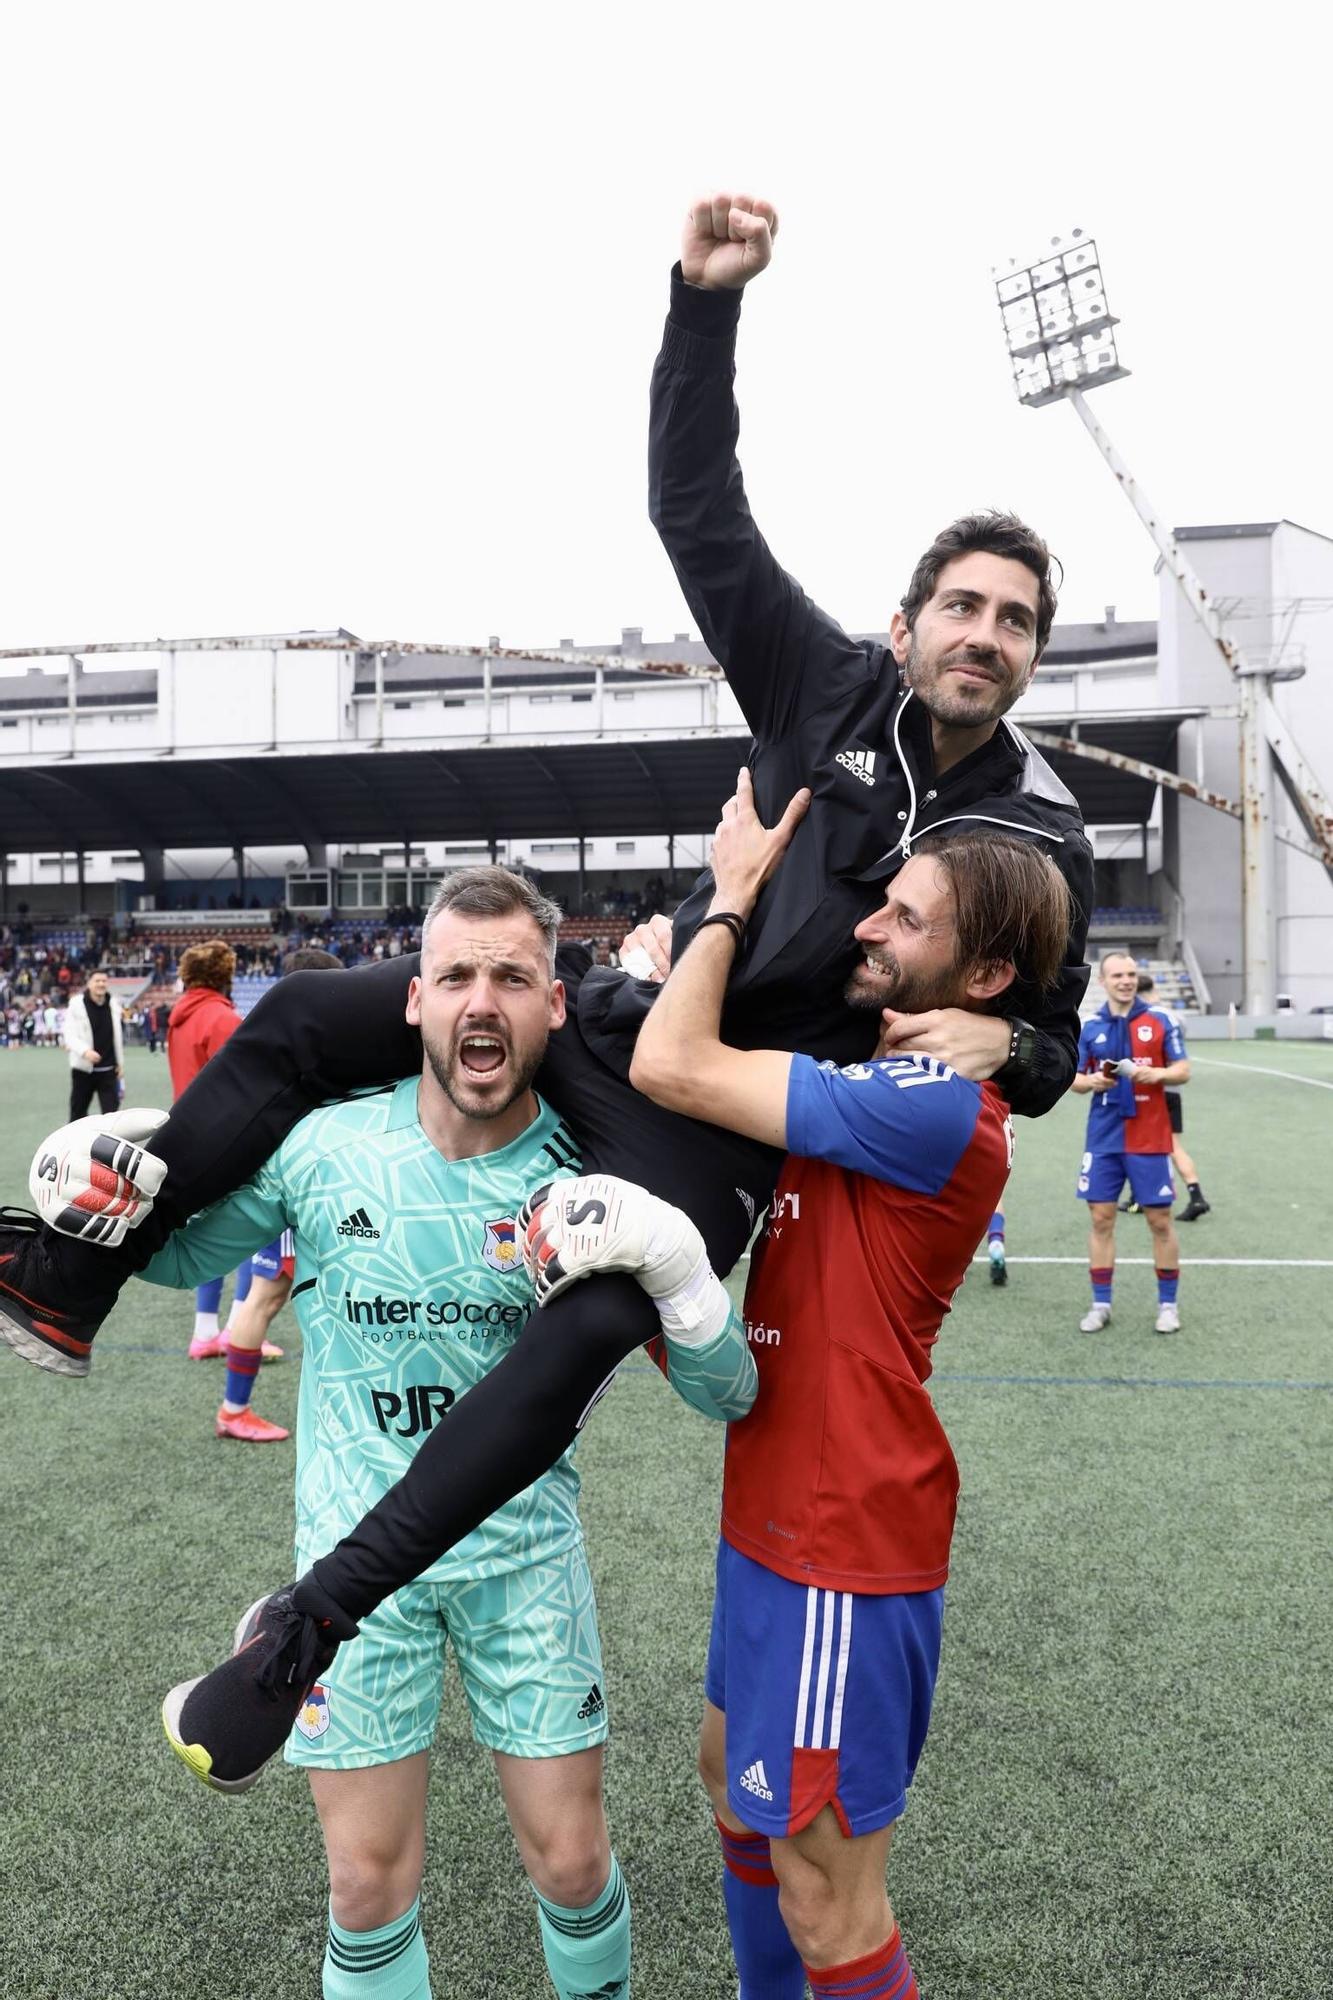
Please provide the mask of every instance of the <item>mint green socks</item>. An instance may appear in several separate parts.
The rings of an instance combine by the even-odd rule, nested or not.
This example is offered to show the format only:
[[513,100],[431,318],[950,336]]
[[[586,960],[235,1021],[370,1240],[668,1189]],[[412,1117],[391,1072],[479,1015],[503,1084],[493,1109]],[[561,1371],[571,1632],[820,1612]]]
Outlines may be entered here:
[[613,1855],[608,1883],[593,1903],[584,1909],[568,1909],[537,1896],[542,1944],[550,1977],[560,2000],[583,2000],[594,1993],[601,2000],[629,2000],[631,1926],[629,1896],[618,1864]]
[[401,1917],[376,1930],[361,1932],[343,1930],[334,1920],[330,1909],[322,1991],[325,2000],[431,2000],[428,1957],[420,1922],[420,1897]]

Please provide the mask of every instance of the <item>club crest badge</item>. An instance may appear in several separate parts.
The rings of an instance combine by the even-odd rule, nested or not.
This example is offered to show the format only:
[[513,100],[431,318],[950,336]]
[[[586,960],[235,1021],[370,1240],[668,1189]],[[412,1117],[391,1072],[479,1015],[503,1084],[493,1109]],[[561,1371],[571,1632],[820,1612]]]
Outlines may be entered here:
[[503,1273],[512,1272],[519,1267],[520,1259],[514,1218],[508,1217],[485,1222],[482,1250],[483,1261],[492,1268]]
[[323,1684],[316,1683],[310,1691],[295,1721],[295,1729],[308,1740],[314,1740],[326,1733],[330,1725],[329,1691]]
[[1143,1042],[1151,1042],[1153,1031],[1151,1025],[1147,1023],[1143,1023],[1138,1027],[1137,1032],[1138,1039]]

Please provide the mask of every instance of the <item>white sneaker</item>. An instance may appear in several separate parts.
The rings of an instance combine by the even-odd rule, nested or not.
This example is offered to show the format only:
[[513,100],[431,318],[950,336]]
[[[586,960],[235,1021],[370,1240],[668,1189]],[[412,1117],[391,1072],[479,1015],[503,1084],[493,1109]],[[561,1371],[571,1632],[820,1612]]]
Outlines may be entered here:
[[1180,1320],[1178,1308],[1175,1304],[1162,1304],[1159,1308],[1155,1323],[1155,1331],[1159,1334],[1170,1334],[1180,1331]]
[[1080,1331],[1086,1333],[1097,1333],[1104,1329],[1112,1317],[1112,1311],[1109,1305],[1094,1303],[1080,1322]]

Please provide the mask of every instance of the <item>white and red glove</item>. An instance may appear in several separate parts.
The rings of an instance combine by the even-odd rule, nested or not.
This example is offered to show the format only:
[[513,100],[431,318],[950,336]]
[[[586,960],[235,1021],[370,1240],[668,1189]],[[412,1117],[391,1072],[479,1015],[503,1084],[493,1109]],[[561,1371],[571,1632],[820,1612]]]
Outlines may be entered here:
[[29,1176],[29,1192],[44,1222],[60,1233],[107,1247],[115,1247],[151,1210],[167,1174],[166,1164],[145,1147],[169,1114],[157,1109],[126,1109],[108,1116],[87,1117],[64,1126],[44,1140],[34,1155]]
[[586,1175],[537,1188],[529,1195],[517,1217],[517,1233],[524,1262],[540,1307],[583,1278],[599,1272],[618,1271],[631,1275],[652,1298],[667,1336],[687,1346],[703,1346],[722,1332],[731,1310],[725,1288],[712,1270],[701,1233],[684,1212],[633,1183],[608,1175]]

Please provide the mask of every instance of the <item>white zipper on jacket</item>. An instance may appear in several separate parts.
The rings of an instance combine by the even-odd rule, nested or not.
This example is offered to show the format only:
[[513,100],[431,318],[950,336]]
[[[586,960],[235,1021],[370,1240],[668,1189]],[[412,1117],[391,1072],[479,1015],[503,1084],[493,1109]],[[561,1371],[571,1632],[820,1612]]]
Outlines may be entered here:
[[[918,801],[909,764],[902,754],[899,734],[901,718],[907,704],[914,696],[910,687],[903,696],[894,719],[893,736],[898,762],[906,780],[910,801],[906,825],[900,839],[874,866],[879,867],[901,848],[904,858],[910,858]],[[1046,830],[988,815],[962,813],[933,823],[924,832],[932,834],[945,825],[967,821],[994,824],[1022,834],[1034,834],[1062,845],[1065,837]],[[936,796],[933,790],[928,797]]]
[[[1016,823],[990,815],[970,813],[961,813],[931,823],[923,832],[923,838],[936,833],[941,827],[962,822],[993,824],[1019,833],[1050,840],[1058,844],[1064,844],[1065,838],[1043,828],[1024,823]],[[910,856],[911,850],[909,836],[905,833],[902,843],[905,858]]]
[[913,691],[909,688],[905,692],[896,712],[892,732],[897,760],[906,780],[909,793],[909,807],[906,826],[898,842],[880,860],[888,860],[901,847],[905,858],[910,854],[910,844],[917,807],[917,796],[909,764],[902,754],[899,732],[902,715],[908,702],[913,698]]

